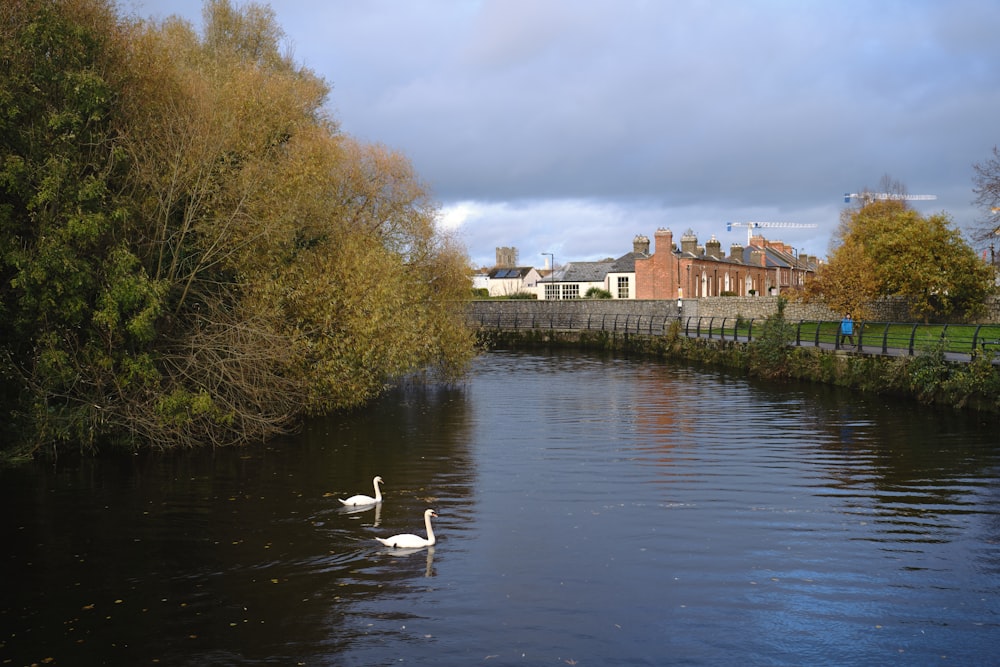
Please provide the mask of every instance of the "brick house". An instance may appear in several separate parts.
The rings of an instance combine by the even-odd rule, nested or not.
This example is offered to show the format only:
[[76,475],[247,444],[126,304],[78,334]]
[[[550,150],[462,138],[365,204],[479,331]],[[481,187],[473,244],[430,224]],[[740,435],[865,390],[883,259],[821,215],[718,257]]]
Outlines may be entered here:
[[722,252],[721,243],[713,237],[701,248],[693,231],[689,230],[681,237],[680,249],[675,246],[672,230],[661,228],[656,231],[654,238],[654,252],[647,257],[636,257],[635,263],[636,299],[666,299],[706,297],[727,294],[742,295],[777,295],[784,289],[799,287],[803,284],[807,275],[816,269],[815,261],[809,256],[796,256],[792,248],[783,243],[768,241],[761,236],[752,237],[749,247],[733,243],[727,256]]

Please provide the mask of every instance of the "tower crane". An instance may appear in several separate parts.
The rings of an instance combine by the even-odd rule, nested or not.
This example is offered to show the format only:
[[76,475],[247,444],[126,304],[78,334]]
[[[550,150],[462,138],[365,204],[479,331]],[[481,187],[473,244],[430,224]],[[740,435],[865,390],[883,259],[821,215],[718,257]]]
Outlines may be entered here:
[[844,193],[844,203],[850,203],[851,199],[862,200],[862,205],[866,205],[878,200],[882,201],[887,200],[905,201],[918,200],[935,200],[938,196],[925,194],[923,195],[918,194],[912,195],[908,194],[881,192],[877,193],[873,192],[864,192],[860,193]]
[[814,223],[775,222],[765,222],[749,221],[747,222],[726,222],[727,232],[731,232],[734,227],[746,227],[748,236],[747,247],[751,244],[752,230],[756,228],[816,228],[818,225]]

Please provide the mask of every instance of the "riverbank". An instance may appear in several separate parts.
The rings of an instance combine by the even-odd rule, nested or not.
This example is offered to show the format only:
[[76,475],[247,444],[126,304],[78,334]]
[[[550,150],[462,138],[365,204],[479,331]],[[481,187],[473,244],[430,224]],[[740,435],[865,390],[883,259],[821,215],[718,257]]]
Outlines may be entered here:
[[481,328],[478,333],[479,344],[487,349],[565,348],[646,355],[659,359],[702,364],[743,372],[752,377],[806,381],[847,387],[860,392],[908,397],[922,404],[976,411],[1000,417],[1000,371],[986,355],[961,363],[950,361],[946,356],[943,344],[920,355],[909,357],[892,357],[866,354],[848,350],[829,350],[813,347],[799,347],[788,344],[786,325],[781,317],[769,319],[769,330],[751,342],[682,336],[678,320],[663,335],[594,330],[516,329]]

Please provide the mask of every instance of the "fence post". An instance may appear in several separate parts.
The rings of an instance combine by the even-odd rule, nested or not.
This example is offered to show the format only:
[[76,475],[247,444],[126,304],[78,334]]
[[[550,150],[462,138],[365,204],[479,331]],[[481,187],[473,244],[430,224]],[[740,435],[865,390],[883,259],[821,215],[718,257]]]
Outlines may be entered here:
[[976,354],[976,349],[979,333],[983,325],[979,324],[976,329],[973,336],[972,341],[972,345],[970,354],[973,358]]

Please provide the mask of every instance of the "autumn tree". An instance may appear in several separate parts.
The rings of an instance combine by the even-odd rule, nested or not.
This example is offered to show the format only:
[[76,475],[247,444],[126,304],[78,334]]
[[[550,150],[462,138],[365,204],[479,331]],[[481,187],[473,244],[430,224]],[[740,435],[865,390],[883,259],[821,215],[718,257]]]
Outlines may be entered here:
[[472,354],[471,334],[462,321],[461,301],[469,294],[464,251],[435,228],[436,207],[407,160],[397,153],[344,136],[323,109],[329,86],[280,51],[281,32],[270,9],[250,4],[238,10],[227,0],[206,2],[204,35],[176,18],[157,24],[124,22],[101,0],[26,0],[3,6],[0,151],[0,250],[3,261],[0,367],[17,422],[10,434],[29,452],[63,443],[91,446],[112,440],[138,447],[256,442],[282,432],[306,414],[359,405],[406,375],[434,368],[452,377]]
[[858,240],[850,237],[840,243],[831,253],[827,261],[819,266],[815,277],[805,284],[805,298],[820,300],[834,312],[851,315],[857,319],[869,319],[872,315],[869,305],[878,293],[879,285],[875,261],[866,253]]
[[990,271],[953,226],[949,217],[944,212],[924,217],[900,200],[870,201],[845,212],[839,234],[840,243],[809,288],[811,294],[820,296],[833,308],[862,317],[869,315],[864,306],[884,296],[905,298],[912,312],[923,319],[954,314],[974,314],[991,288]]
[[278,51],[280,33],[269,10],[250,5],[237,12],[227,0],[207,2],[205,38],[201,41],[182,23],[171,22],[146,34],[147,51],[172,67],[149,82],[149,100],[136,113],[147,112],[135,134],[142,138],[134,153],[148,220],[157,232],[149,259],[156,276],[170,285],[172,319],[186,325],[163,328],[163,387],[141,422],[172,422],[179,440],[265,439],[302,415],[362,404],[407,374],[436,365],[450,372],[462,367],[472,351],[471,336],[461,319],[460,299],[467,291],[464,254],[438,234],[433,221],[437,211],[408,161],[399,154],[345,137],[322,111],[327,85]]

